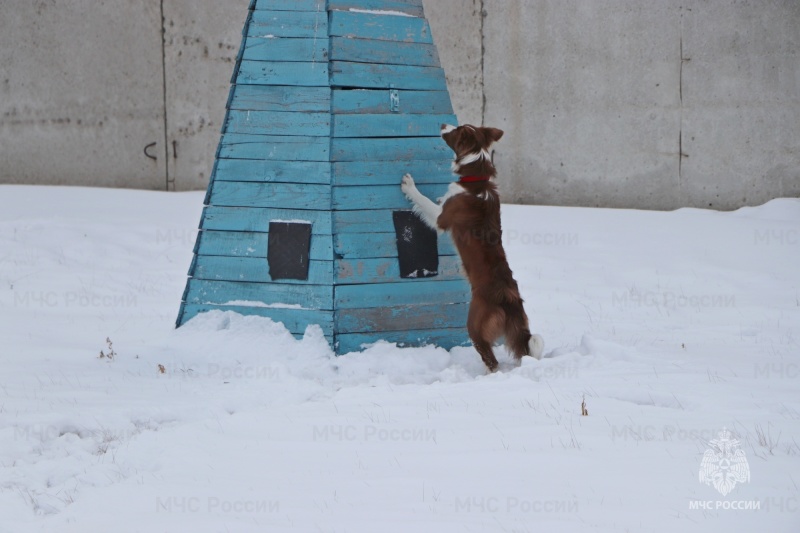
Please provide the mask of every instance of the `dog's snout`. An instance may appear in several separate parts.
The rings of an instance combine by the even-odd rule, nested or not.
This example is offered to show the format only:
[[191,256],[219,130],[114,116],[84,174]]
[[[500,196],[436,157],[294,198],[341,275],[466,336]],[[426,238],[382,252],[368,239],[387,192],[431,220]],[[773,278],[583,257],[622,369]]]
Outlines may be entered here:
[[452,125],[446,124],[442,124],[441,127],[441,135],[444,135],[453,131],[457,128],[456,127]]

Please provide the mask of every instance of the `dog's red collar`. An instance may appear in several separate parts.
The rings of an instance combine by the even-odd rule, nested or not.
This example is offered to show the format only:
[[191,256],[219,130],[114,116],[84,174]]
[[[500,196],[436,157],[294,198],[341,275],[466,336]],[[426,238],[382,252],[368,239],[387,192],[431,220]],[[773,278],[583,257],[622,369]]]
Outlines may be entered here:
[[492,176],[461,176],[458,182],[465,183],[471,183],[484,181],[488,181]]

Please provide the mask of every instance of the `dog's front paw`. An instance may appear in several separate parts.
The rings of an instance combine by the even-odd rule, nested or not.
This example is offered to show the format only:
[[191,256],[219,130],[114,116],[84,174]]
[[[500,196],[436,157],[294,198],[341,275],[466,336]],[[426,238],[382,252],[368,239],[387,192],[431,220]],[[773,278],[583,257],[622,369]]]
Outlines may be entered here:
[[406,194],[408,194],[416,188],[414,180],[411,175],[407,173],[403,177],[401,183],[401,190]]

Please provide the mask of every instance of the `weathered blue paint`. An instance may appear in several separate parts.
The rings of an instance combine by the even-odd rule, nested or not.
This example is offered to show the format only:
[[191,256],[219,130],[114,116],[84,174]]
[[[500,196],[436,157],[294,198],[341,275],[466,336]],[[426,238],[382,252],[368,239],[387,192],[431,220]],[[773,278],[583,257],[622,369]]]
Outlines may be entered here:
[[327,86],[329,82],[328,62],[286,62],[241,60],[236,80],[236,84],[275,85],[287,84],[312,87],[317,86]]
[[233,257],[196,255],[193,272],[194,278],[208,280],[263,283],[275,282],[294,285],[298,284],[329,285],[334,282],[334,263],[330,261],[310,260],[308,280],[304,281],[289,279],[273,280],[270,275],[268,265],[265,269],[265,259],[261,257]]
[[426,160],[450,161],[452,152],[440,138],[420,137],[422,138],[398,138],[394,139],[366,138],[334,138],[331,142],[331,160],[335,162],[360,161],[397,161],[401,160],[410,161],[415,160],[419,161]]
[[331,187],[324,185],[285,183],[223,182],[219,182],[214,188],[210,197],[210,203],[217,206],[240,207],[268,207],[281,208],[285,206],[293,206],[299,209],[314,210],[322,210],[329,209],[331,204]]
[[326,136],[330,133],[331,122],[329,113],[299,113],[295,112],[271,111],[229,110],[225,119],[224,130],[227,133],[258,134],[266,130],[276,135],[297,136]]
[[322,211],[264,208],[250,208],[207,206],[204,210],[202,215],[200,229],[204,230],[268,232],[270,220],[302,220],[312,223],[312,233],[332,235],[332,213],[328,210]]
[[192,278],[188,280],[185,302],[199,304],[231,305],[230,302],[249,302],[266,306],[299,306],[304,309],[327,310],[333,310],[333,285],[311,285],[280,283],[261,283],[206,280]]
[[391,16],[376,14],[346,11],[330,11],[330,35],[334,37],[340,37],[409,42],[432,44],[430,28],[426,19],[417,17]]
[[[382,339],[407,345],[435,343],[448,348],[468,341],[464,328],[470,292],[450,236],[439,234],[437,276],[401,279],[392,211],[412,208],[398,187],[403,173],[412,172],[422,192],[432,198],[444,194],[451,180],[452,153],[439,136],[441,123],[456,123],[444,74],[419,0],[251,0],[226,106],[226,114],[177,325],[200,313],[218,310],[268,317],[284,324],[293,336],[302,336],[308,325],[317,324],[339,354]],[[307,280],[274,280],[270,275],[269,248],[281,245],[269,232],[271,222],[303,222],[312,225]]]
[[[392,113],[391,106],[390,90],[384,89],[362,89],[350,90],[334,89],[332,93],[332,102],[331,106],[333,115],[362,113],[367,114]],[[453,113],[452,105],[447,91],[396,90],[399,101],[399,112],[405,114],[430,114],[447,115]]]
[[360,161],[340,162],[332,164],[332,184],[338,186],[389,185],[396,185],[398,175],[402,176],[406,173],[411,173],[417,184],[444,184],[452,182],[453,178],[450,167],[450,162],[446,160],[408,161]]
[[342,61],[385,64],[390,65],[404,65],[438,67],[440,62],[436,47],[432,44],[413,43],[390,41],[382,41],[370,39],[359,39],[340,37],[332,37],[330,47],[330,59],[337,61]]
[[[271,38],[278,37],[315,38],[327,40],[328,36],[328,16],[325,10],[287,12],[273,11],[256,9],[252,14],[246,33],[248,38]],[[260,1],[259,6],[266,5]]]
[[396,331],[449,328],[465,328],[469,304],[465,303],[452,304],[448,303],[430,304],[402,306],[390,306],[356,309],[340,309],[335,312],[335,328],[338,333],[373,333],[377,331]]
[[[207,230],[199,233],[194,252],[196,255],[213,256],[242,257],[258,258],[262,260],[266,257],[268,242],[268,232],[222,231]],[[309,260],[326,261],[332,261],[334,257],[331,236],[319,235],[312,235]]]
[[[384,212],[388,210],[404,210],[409,209],[409,202],[397,185],[367,185],[359,187],[333,187],[333,209],[345,211],[360,210],[380,210]],[[429,198],[435,198],[443,196],[447,190],[447,185],[440,184],[432,185],[418,185],[418,189]]]
[[310,38],[261,38],[253,37],[248,39],[242,56],[243,60],[264,61],[281,61],[288,57],[299,57],[311,62],[323,62],[329,60],[328,39]]
[[452,124],[457,121],[456,115],[436,115],[388,114],[360,114],[356,115],[335,115],[333,122],[333,137],[412,137],[431,136],[431,132],[439,132],[441,124]]
[[[395,241],[395,233],[371,233],[337,233],[334,237],[334,250],[338,257],[351,260],[355,259],[388,258],[396,259],[398,251]],[[446,256],[455,256],[457,253],[451,239],[445,235],[440,235],[438,239],[439,258]]]
[[439,67],[428,67],[374,64],[339,61],[333,61],[330,65],[330,82],[335,87],[345,87],[374,89],[387,88],[440,91],[447,90],[446,81],[443,69]]
[[390,210],[359,210],[357,211],[337,211],[333,212],[333,226],[335,234],[352,233],[356,234],[365,233],[389,233],[394,234],[395,230],[391,212]]
[[292,161],[278,160],[272,161],[241,159],[217,159],[211,180],[230,181],[279,182],[321,184],[331,184],[331,166],[329,162],[306,161]]
[[224,159],[276,160],[285,161],[320,161],[324,162],[330,160],[330,140],[326,137],[281,136],[227,133],[222,136],[218,151],[218,157]]
[[423,279],[401,278],[397,257],[382,258],[335,260],[336,278],[336,284],[360,284],[393,283],[399,281],[403,283],[415,283],[424,281],[431,282],[439,282],[443,280],[463,280],[463,275],[461,262],[458,256],[445,256],[439,258],[439,268],[437,276]]
[[346,285],[338,286],[335,295],[335,308],[340,309],[411,305],[432,304],[445,302],[454,303],[463,303],[469,301],[469,293],[464,291],[466,282],[462,279],[440,281],[433,278],[424,278],[415,283],[397,282],[378,285]]
[[230,96],[227,105],[228,109],[259,111],[280,111],[304,113],[324,112],[329,114],[331,102],[331,92],[329,87],[302,87],[251,85],[235,86],[235,90],[230,92]]

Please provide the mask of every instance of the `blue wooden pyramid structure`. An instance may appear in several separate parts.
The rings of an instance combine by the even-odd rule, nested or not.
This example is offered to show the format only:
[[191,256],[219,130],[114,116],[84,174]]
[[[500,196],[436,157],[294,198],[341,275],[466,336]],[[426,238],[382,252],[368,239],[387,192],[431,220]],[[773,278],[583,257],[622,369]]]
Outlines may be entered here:
[[399,187],[401,176],[410,171],[422,193],[433,199],[443,195],[453,178],[450,169],[452,153],[438,135],[442,123],[456,124],[445,79],[420,0],[252,0],[243,31],[243,40],[234,71],[224,124],[177,324],[178,328],[199,313],[217,310],[264,316],[283,323],[294,335],[301,336],[308,325],[318,324],[337,353],[346,353],[382,339],[406,345],[436,344],[447,348],[469,343],[465,328],[470,288],[461,273],[461,264],[449,236],[421,227]]

